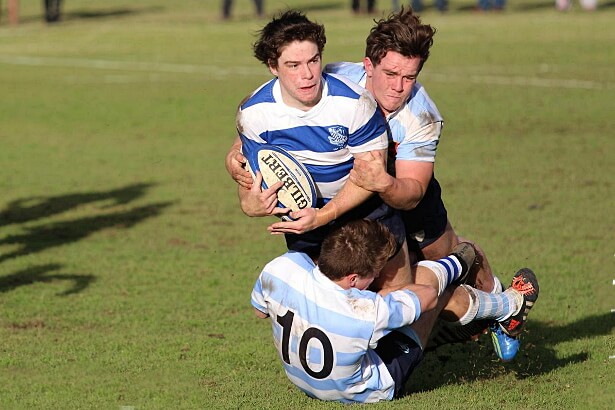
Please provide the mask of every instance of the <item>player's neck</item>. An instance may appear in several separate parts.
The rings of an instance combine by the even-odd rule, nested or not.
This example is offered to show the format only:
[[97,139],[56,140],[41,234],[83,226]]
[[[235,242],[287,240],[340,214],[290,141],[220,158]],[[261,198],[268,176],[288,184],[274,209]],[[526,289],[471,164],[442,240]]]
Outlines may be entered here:
[[352,288],[350,281],[348,276],[344,277],[344,278],[334,281],[333,282],[345,290]]

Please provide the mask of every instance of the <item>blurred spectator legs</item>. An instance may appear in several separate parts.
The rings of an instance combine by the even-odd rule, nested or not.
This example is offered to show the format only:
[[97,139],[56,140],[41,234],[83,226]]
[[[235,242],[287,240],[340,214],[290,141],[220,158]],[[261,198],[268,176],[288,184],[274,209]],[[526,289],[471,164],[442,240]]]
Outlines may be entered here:
[[44,0],[45,18],[46,22],[50,23],[54,23],[60,21],[61,9],[61,0]]
[[[223,19],[227,20],[231,18],[232,12],[233,0],[223,0],[222,5],[222,15]],[[256,9],[256,13],[258,17],[264,17],[264,0],[253,0]]]
[[477,10],[480,11],[500,11],[505,9],[506,4],[506,0],[478,0],[477,6]]
[[[352,0],[351,5],[352,11],[356,14],[358,14],[363,11],[361,9],[361,5],[362,1],[360,0]],[[367,8],[366,12],[372,15],[375,11],[375,0],[367,0]]]
[[[8,23],[11,25],[17,25],[19,22],[19,0],[7,0],[7,7]],[[0,24],[2,20],[2,1],[0,0]]]
[[[448,0],[435,0],[434,5],[440,12],[444,12],[448,10]],[[423,11],[424,7],[423,0],[412,0],[411,2],[411,6],[414,11],[419,12]]]

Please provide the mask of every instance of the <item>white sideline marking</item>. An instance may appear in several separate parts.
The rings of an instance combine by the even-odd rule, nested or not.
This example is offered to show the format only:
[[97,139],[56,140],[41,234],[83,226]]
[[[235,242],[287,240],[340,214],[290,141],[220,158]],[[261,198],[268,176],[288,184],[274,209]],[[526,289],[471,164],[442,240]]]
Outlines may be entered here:
[[180,73],[191,74],[213,74],[217,76],[238,75],[256,75],[260,74],[267,75],[266,70],[262,67],[245,67],[237,66],[226,68],[210,65],[180,64],[156,62],[141,62],[119,61],[90,59],[70,58],[36,57],[24,56],[0,56],[0,63],[15,65],[22,65],[46,67],[73,67],[108,70],[117,70],[147,72]]
[[[103,60],[92,59],[21,56],[0,56],[0,64],[37,66],[44,67],[74,67],[107,70],[118,70],[157,73],[171,73],[198,74],[222,77],[233,75],[261,75],[268,78],[269,74],[263,66],[232,66],[222,67],[213,65],[181,64],[158,62],[139,62]],[[587,80],[557,79],[519,76],[469,75],[447,74],[431,72],[425,75],[430,79],[442,82],[469,82],[479,84],[510,85],[550,88],[585,89],[592,90],[615,90],[615,83],[602,82]]]
[[511,85],[550,88],[580,89],[597,90],[615,90],[615,83],[600,82],[588,80],[555,79],[535,77],[517,76],[470,75],[465,76],[436,73],[425,74],[431,79],[435,79],[441,82],[468,82],[476,84]]

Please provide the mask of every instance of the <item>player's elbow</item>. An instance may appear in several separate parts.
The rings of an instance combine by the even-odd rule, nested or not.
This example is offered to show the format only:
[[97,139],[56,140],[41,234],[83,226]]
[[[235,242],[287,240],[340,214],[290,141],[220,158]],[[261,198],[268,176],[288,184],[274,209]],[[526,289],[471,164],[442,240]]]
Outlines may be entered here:
[[420,202],[423,199],[425,192],[420,183],[413,179],[405,178],[403,179],[397,179],[396,184],[392,184],[391,188],[386,190],[380,194],[382,199],[391,206],[402,211],[408,211],[414,209]]
[[422,311],[427,311],[436,308],[438,297],[437,290],[430,286],[426,286],[422,293],[420,298],[421,306]]

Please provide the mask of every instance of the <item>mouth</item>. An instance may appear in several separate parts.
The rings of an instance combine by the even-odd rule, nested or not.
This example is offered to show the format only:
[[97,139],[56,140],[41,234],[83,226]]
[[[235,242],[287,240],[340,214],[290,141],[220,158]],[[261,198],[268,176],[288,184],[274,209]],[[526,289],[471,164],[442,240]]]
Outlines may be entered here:
[[300,90],[306,92],[304,91],[309,91],[313,90],[316,86],[314,83],[313,85],[305,86],[299,88]]

